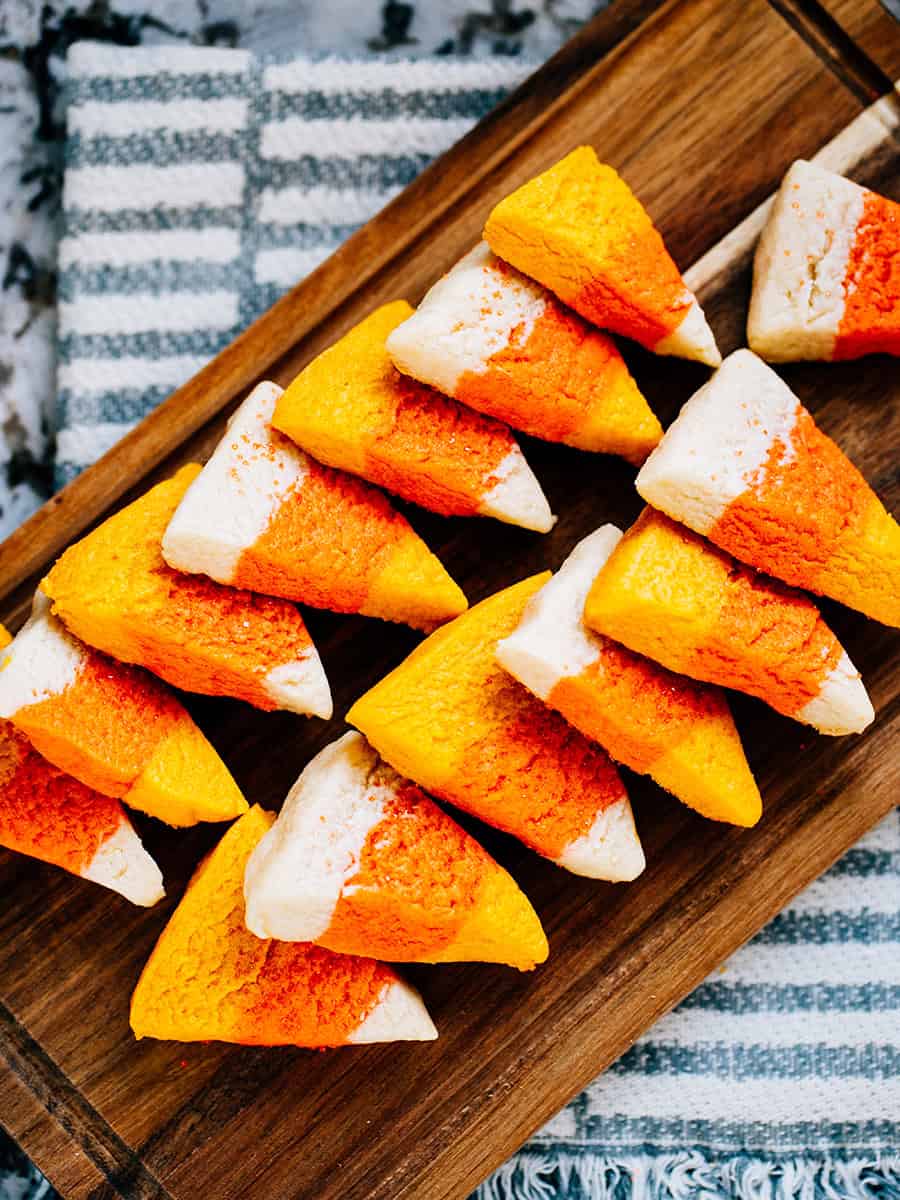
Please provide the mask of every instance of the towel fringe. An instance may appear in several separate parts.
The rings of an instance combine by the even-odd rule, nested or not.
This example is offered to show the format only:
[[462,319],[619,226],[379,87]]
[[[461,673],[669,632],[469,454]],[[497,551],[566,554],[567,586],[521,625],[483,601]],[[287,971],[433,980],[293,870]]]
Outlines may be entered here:
[[722,1158],[708,1157],[704,1150],[697,1148],[683,1151],[629,1155],[586,1153],[555,1155],[525,1151],[498,1169],[476,1192],[471,1200],[739,1200],[900,1200],[900,1156],[878,1154],[868,1157],[767,1156],[743,1153]]

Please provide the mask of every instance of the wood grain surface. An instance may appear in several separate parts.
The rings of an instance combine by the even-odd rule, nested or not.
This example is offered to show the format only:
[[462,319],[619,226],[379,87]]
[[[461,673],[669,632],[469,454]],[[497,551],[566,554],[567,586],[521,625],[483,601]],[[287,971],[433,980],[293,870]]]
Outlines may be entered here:
[[[743,831],[700,820],[644,779],[628,776],[649,869],[631,886],[600,885],[564,874],[505,837],[480,827],[477,834],[522,883],[546,924],[552,952],[547,965],[528,977],[498,967],[458,966],[411,969],[442,1034],[436,1043],[311,1052],[134,1042],[126,1023],[129,992],[194,863],[218,834],[207,827],[179,833],[143,821],[146,842],[163,866],[170,898],[149,912],[22,857],[0,854],[0,1118],[67,1196],[227,1200],[253,1193],[269,1200],[458,1200],[889,809],[898,792],[898,635],[830,603],[824,610],[867,681],[879,719],[863,738],[827,739],[738,696],[734,711],[763,793],[766,813],[756,830]],[[260,376],[285,382],[313,355],[384,299],[413,300],[476,239],[492,201],[582,141],[621,169],[656,218],[679,264],[689,264],[724,352],[743,342],[754,221],[791,160],[823,151],[851,175],[900,199],[891,106],[860,118],[869,96],[860,82],[900,65],[900,32],[881,23],[876,0],[835,0],[829,7],[855,48],[835,39],[817,4],[794,5],[791,21],[764,0],[619,0],[494,114],[110,453],[0,547],[0,618],[18,622],[32,584],[60,549],[119,502],[177,464],[210,451],[226,414]],[[628,464],[522,438],[524,449],[561,520],[545,538],[487,521],[449,520],[405,509],[473,601],[540,568],[557,566],[576,540],[605,520],[627,524],[641,508]],[[332,681],[337,718],[330,723],[256,712],[235,702],[190,698],[189,705],[252,800],[276,809],[303,763],[339,732],[349,704],[416,644],[413,632],[359,619],[310,612],[309,623]],[[899,500],[900,382],[892,365],[873,358],[856,364],[791,366],[783,374],[896,512]],[[628,349],[628,360],[665,425],[706,374],[701,368]]]

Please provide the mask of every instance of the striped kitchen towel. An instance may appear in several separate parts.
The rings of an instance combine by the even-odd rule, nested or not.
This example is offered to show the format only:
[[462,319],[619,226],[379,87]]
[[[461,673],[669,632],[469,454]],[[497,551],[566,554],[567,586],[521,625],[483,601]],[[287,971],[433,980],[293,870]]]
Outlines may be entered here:
[[310,271],[464,133],[535,66],[520,59],[367,61],[265,61],[244,51],[173,46],[132,48],[81,42],[70,49],[62,236],[59,253],[59,355],[56,482],[61,487]]
[[[267,62],[238,51],[178,47],[122,49],[83,43],[70,51],[68,134],[60,272],[59,483],[78,472],[316,264],[501,98],[530,68],[521,59]],[[626,1199],[752,1197],[756,1200],[900,1200],[900,817],[894,813],[550,1123],[479,1191],[482,1200]]]

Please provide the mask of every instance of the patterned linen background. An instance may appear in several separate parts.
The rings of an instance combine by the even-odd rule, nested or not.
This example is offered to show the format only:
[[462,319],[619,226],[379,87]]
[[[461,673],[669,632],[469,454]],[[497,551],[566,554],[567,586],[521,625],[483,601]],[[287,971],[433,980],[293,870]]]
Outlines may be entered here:
[[[514,86],[531,65],[521,57],[425,58],[412,62],[265,61],[243,51],[173,46],[130,49],[83,43],[71,51],[62,238],[59,254],[59,378],[57,482],[70,478],[322,258]],[[900,1198],[900,816],[895,812],[549,1124],[481,1189],[482,1200],[626,1197],[880,1198]],[[3,1199],[52,1194],[39,1179],[15,1167],[0,1188]]]

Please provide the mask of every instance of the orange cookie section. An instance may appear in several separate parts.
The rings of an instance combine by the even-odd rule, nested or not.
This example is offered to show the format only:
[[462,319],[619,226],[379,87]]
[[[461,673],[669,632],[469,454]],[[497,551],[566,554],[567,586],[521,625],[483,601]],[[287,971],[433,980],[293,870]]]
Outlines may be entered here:
[[492,355],[484,372],[467,372],[459,379],[457,397],[463,404],[496,417],[529,434],[590,451],[618,454],[639,466],[659,440],[663,429],[645,401],[612,339],[590,327],[561,305],[549,304],[526,338]]
[[10,723],[0,720],[0,846],[40,860],[111,889],[139,906],[153,906],[164,894],[161,875],[155,863],[143,847],[119,801],[96,792],[68,776],[42,758]]
[[235,585],[270,594],[285,596],[322,608],[367,615],[427,629],[465,609],[465,597],[421,539],[386,498],[349,475],[310,460],[301,493],[278,508],[261,537],[239,557],[234,579]]
[[[528,600],[550,576],[541,574],[494,595],[431,636],[396,669],[355,703],[347,717],[395,768],[435,794],[514,835],[541,854],[570,866],[573,846],[587,846],[585,860],[578,872],[604,878],[633,878],[643,867],[643,856],[634,830],[624,787],[608,755],[531,696],[495,662],[496,644],[516,627]],[[598,837],[607,820],[615,822],[620,838],[607,829],[609,856],[594,854],[590,839]]]
[[218,585],[206,578],[181,574],[166,566],[159,546],[167,524],[200,467],[191,464],[123,509],[63,554],[41,585],[54,602],[53,610],[78,637],[122,661],[141,664],[182,690],[236,697],[263,709],[289,708],[330,717],[330,696],[316,652],[298,610],[290,603]]
[[754,825],[761,815],[761,801],[724,695],[675,674],[607,639],[597,661],[576,677],[561,680],[553,689],[547,701],[581,731],[607,747],[616,759],[637,772],[646,774],[704,816],[744,826]]
[[[224,763],[181,704],[163,683],[144,671],[118,662],[77,642],[46,609],[47,603],[39,594],[32,617],[16,639],[0,667],[0,688],[8,717],[46,759],[87,786],[107,796],[124,798],[129,805],[175,826],[230,819],[247,810],[247,804]],[[11,709],[6,701],[8,688],[25,693],[29,677],[42,699]],[[53,675],[62,665],[61,690],[52,692]],[[66,683],[72,657],[79,662]]]
[[0,845],[57,866],[78,875],[90,864],[103,842],[113,835],[125,819],[120,803],[81,784],[50,764],[33,749],[26,738],[4,720],[0,724]]
[[615,549],[591,588],[585,607],[585,624],[679,673],[753,694],[786,715],[807,719],[809,705],[818,701],[845,654],[809,598],[738,564],[699,536],[648,508]]
[[844,308],[838,328],[833,355],[833,360],[846,360],[874,353],[900,354],[900,205],[867,189],[863,201],[863,212],[857,225],[846,268],[844,282]]
[[507,427],[473,413],[396,370],[385,348],[386,337],[414,311],[404,300],[383,305],[313,361],[289,385],[277,404],[272,424],[321,462],[356,473],[408,500],[444,515],[476,515],[487,491],[498,482],[497,470],[516,445]]
[[[613,168],[599,162],[593,148],[582,146],[499,203],[489,217],[483,234],[496,254],[546,286],[580,314],[601,327],[633,339],[652,350],[682,354],[716,366],[720,360],[713,338],[700,311],[645,209]],[[684,334],[684,345],[668,344]],[[698,328],[684,329],[688,317]]]
[[[397,985],[409,993],[410,1011],[423,1010],[416,994],[402,985],[391,969],[372,960],[339,956],[319,947],[258,939],[244,927],[243,878],[246,861],[275,818],[256,806],[234,824],[195,873],[182,900],[162,934],[143,971],[132,998],[130,1023],[136,1036],[185,1041],[210,1040],[262,1045],[338,1046],[360,1039],[360,1030]],[[432,1037],[420,1015],[418,1028],[409,1022],[395,1034]]]
[[831,597],[891,626],[900,626],[900,527],[841,449],[817,427],[809,412],[799,404],[789,443],[774,439],[766,464],[755,475],[752,485],[732,502],[708,532],[711,540],[738,558],[789,583]]
[[406,783],[388,804],[384,817],[368,835],[360,856],[358,871],[350,878],[321,943],[343,953],[365,953],[392,961],[454,962],[467,961],[503,962],[527,971],[547,957],[547,944],[535,915],[510,876],[498,866],[482,847],[412,783]]

